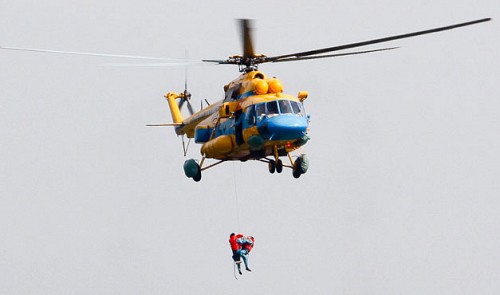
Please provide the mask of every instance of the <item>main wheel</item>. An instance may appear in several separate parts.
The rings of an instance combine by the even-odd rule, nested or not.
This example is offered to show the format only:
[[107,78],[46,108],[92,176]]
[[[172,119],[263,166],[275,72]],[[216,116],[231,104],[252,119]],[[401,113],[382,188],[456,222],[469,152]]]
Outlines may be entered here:
[[300,159],[299,165],[298,166],[298,170],[299,170],[301,174],[305,174],[308,170],[309,166],[309,161],[305,154],[302,155],[297,158]]
[[276,162],[274,160],[270,160],[268,164],[268,168],[270,173],[273,174],[276,170]]
[[200,168],[195,176],[193,176],[193,180],[196,182],[199,182],[201,179],[201,170]]
[[201,168],[197,162],[193,159],[188,159],[190,160],[186,160],[184,164],[184,170],[185,174],[188,178],[192,178],[197,182],[201,180]]
[[294,178],[299,178],[302,173],[301,164],[302,161],[300,157],[296,159],[293,165],[293,173],[292,173]]
[[299,178],[301,175],[301,173],[296,170],[293,170],[292,174],[294,178]]

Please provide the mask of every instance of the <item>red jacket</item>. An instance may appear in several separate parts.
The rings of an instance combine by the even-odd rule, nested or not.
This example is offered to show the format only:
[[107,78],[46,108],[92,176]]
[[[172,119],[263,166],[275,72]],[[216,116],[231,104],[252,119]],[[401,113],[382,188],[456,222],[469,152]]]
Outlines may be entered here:
[[238,235],[231,236],[229,240],[230,245],[232,250],[235,251],[241,249],[241,246],[238,242],[237,244],[237,239],[238,239],[244,236],[241,234],[236,234]]

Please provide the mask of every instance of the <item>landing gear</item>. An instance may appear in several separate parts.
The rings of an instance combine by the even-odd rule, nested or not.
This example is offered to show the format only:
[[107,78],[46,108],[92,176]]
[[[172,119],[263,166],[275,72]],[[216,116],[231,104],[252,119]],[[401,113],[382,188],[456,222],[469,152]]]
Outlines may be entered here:
[[273,174],[274,174],[274,173],[276,170],[276,162],[274,160],[270,160],[268,163],[268,168],[270,173]]
[[274,159],[268,161],[268,168],[270,173],[273,174],[274,172],[281,173],[283,169],[283,163],[280,158],[279,160],[279,155],[277,146],[275,146],[274,149]]
[[302,172],[301,166],[301,162],[300,158],[297,158],[294,163],[293,166],[292,170],[293,170],[292,174],[294,178],[299,178],[301,176]]
[[277,173],[281,173],[283,169],[283,164],[281,159],[278,159],[276,163],[276,171]]
[[299,178],[301,174],[300,172],[295,169],[294,169],[292,173],[293,177],[295,178]]
[[217,162],[210,165],[204,165],[205,157],[202,157],[200,164],[195,160],[193,159],[186,160],[184,164],[184,170],[185,174],[188,178],[192,178],[195,182],[199,182],[200,181],[202,177],[201,172],[205,170],[215,166],[225,161],[221,160]]
[[199,182],[201,179],[201,170],[198,170],[197,174],[194,176],[193,175],[193,179],[195,182]]
[[307,172],[309,164],[309,162],[305,155],[302,155],[298,157],[297,158],[293,164],[293,166],[292,170],[293,170],[292,174],[294,178],[299,178],[300,176],[301,175]]
[[292,174],[294,178],[299,178],[303,174],[307,172],[309,164],[309,162],[305,155],[305,154],[300,155],[294,160],[290,154],[287,155],[291,163],[288,165],[283,164],[282,160],[276,157],[275,159],[266,159],[261,161],[268,163],[268,168],[270,173],[272,174],[276,172],[281,173],[284,167],[292,168]]
[[273,174],[274,172],[281,173],[283,169],[283,163],[280,158],[276,161],[274,160],[270,160],[268,163],[268,168],[270,173]]
[[189,178],[193,178],[194,181],[199,182],[201,179],[201,169],[199,164],[193,159],[188,159],[190,160],[186,160],[184,164],[184,169],[185,175]]

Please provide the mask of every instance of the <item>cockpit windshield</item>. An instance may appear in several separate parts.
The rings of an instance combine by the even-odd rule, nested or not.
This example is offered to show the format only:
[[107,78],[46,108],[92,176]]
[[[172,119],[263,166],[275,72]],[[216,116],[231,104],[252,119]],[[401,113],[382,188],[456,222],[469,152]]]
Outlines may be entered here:
[[274,116],[280,114],[294,114],[300,116],[305,116],[305,112],[301,103],[296,101],[290,100],[274,100],[276,101],[271,101],[255,105],[256,115],[258,119],[264,115],[270,116]]
[[292,100],[277,100],[257,104],[254,106],[250,106],[245,110],[246,124],[250,125],[250,126],[261,120],[265,117],[271,117],[276,116],[280,114],[294,114],[298,116],[305,117],[306,115],[302,103]]
[[278,102],[280,110],[281,113],[283,114],[288,113],[292,113],[292,109],[290,103],[292,101],[284,100],[279,100]]
[[277,101],[271,101],[266,103],[267,113],[268,115],[272,115],[279,114],[279,110],[278,108]]

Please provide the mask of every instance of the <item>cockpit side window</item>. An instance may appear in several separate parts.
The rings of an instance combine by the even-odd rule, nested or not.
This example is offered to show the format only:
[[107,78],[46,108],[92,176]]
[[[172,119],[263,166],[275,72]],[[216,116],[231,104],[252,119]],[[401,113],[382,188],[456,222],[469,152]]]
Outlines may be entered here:
[[256,112],[255,111],[255,107],[252,105],[248,107],[245,112],[245,118],[247,126],[251,126],[255,125],[256,119],[256,115],[255,117]]
[[293,113],[303,116],[304,114],[303,108],[301,104],[295,101],[290,101],[293,111]]
[[286,100],[279,100],[278,102],[280,110],[280,113],[283,114],[291,113],[293,112],[291,107],[290,105],[290,101]]
[[265,115],[266,111],[265,110],[265,103],[261,103],[261,104],[256,105],[256,109],[257,117],[259,117],[263,115]]

